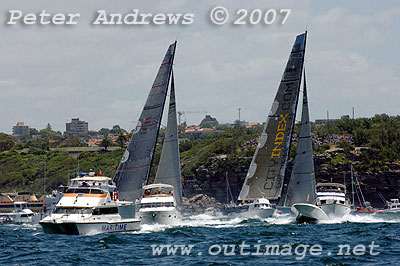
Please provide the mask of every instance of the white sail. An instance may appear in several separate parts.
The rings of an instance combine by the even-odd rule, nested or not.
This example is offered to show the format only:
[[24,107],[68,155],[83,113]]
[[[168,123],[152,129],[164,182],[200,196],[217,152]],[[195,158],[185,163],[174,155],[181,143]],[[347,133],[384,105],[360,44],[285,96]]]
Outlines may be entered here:
[[157,171],[156,176],[154,183],[161,184],[168,184],[173,186],[174,192],[174,196],[178,207],[180,208],[182,204],[182,194],[181,173],[180,164],[179,145],[178,134],[177,121],[176,106],[175,97],[174,78],[172,73],[171,86],[170,99],[169,106],[167,127],[165,133],[165,137],[164,141],[160,160]]
[[124,155],[121,161],[114,179],[118,190],[120,199],[125,200],[134,201],[140,198],[142,191],[142,187],[146,185],[152,161],[155,145],[157,138],[165,102],[176,46],[176,42],[169,46],[168,50],[163,60],[151,89],[135,130],[134,131]]
[[290,206],[296,203],[314,203],[315,197],[315,185],[316,187],[312,149],[311,127],[310,124],[308,102],[307,95],[305,71],[304,73],[303,96],[302,114],[300,130],[298,138],[298,142],[294,164],[291,176],[289,183],[285,206]]
[[280,200],[284,178],[291,139],[291,136],[295,118],[302,73],[304,58],[307,32],[297,36],[284,72],[282,78],[280,85],[270,111],[258,145],[249,168],[248,172],[240,193],[238,200],[242,200],[264,198],[274,200]]

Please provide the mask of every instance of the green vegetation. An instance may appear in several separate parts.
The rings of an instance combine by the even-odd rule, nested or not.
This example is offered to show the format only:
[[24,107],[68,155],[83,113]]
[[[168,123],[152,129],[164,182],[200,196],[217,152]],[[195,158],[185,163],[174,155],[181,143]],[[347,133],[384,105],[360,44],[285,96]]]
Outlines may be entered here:
[[78,170],[87,171],[91,169],[98,171],[102,170],[103,174],[112,177],[115,173],[116,168],[123,154],[124,150],[120,149],[112,152],[102,153],[81,152],[78,158],[71,156],[66,152],[55,150],[39,154],[29,152],[26,154],[20,154],[14,150],[0,154],[0,187],[2,192],[25,191],[31,191],[42,193],[44,188],[48,192],[62,184],[67,186],[68,182],[68,178],[73,178]]
[[[55,145],[51,140],[60,140],[59,147],[79,147],[87,145],[77,137],[66,137],[48,127],[39,131],[32,129],[32,134],[42,136],[39,138],[31,139],[24,143],[18,143],[17,139],[4,133],[0,133],[0,191],[4,192],[21,191],[32,191],[38,193],[43,192],[43,183],[47,193],[61,184],[67,185],[69,177],[74,177],[78,169],[82,171],[97,170],[101,169],[104,175],[113,177],[124,152],[124,148],[112,151],[105,151],[111,144],[106,136],[102,144],[103,152],[81,152],[78,157],[71,156],[66,152],[58,150],[49,150]],[[328,159],[327,164],[333,168],[338,165],[345,165],[354,159],[356,153],[359,163],[355,166],[356,170],[374,172],[387,171],[389,164],[400,160],[400,116],[392,117],[382,114],[371,118],[347,119],[329,122],[329,125],[317,126],[312,126],[313,133],[322,139],[334,134],[347,134],[353,137],[354,144],[344,141],[340,141],[334,145],[326,144],[314,147],[314,153],[325,154],[329,149],[342,148]],[[224,158],[223,167],[234,171],[240,158],[249,158],[253,155],[256,148],[256,140],[260,136],[263,126],[261,125],[253,129],[247,129],[239,125],[232,127],[218,127],[226,134],[214,134],[209,132],[200,138],[196,138],[180,134],[180,146],[182,169],[182,175],[187,176],[196,175],[196,170],[203,166],[207,166],[212,158],[219,157]],[[162,141],[160,140],[156,147],[153,160],[153,166],[150,173],[150,181],[154,179],[161,153]],[[106,135],[112,131],[119,136],[118,146],[124,147],[128,138],[123,135],[124,130],[115,125],[111,130],[107,129],[101,129]],[[296,141],[291,148],[291,156],[295,154]],[[161,139],[165,132],[160,132]],[[298,125],[294,130],[298,133]],[[16,151],[25,148],[23,152]]]

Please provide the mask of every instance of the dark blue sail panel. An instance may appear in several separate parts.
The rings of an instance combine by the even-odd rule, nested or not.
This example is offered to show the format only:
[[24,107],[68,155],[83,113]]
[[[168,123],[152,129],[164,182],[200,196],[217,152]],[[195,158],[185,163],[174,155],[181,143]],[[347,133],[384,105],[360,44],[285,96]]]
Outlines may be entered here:
[[156,176],[154,183],[168,184],[174,186],[174,196],[176,200],[177,206],[180,208],[182,204],[182,191],[181,176],[180,165],[179,144],[177,122],[177,118],[175,96],[175,90],[173,74],[172,73],[171,83],[171,87],[169,107],[168,116],[167,127],[165,133],[165,137],[159,164],[157,171]]
[[238,199],[242,200],[262,198],[276,200],[280,199],[291,139],[292,131],[295,119],[303,65],[304,59],[306,40],[306,33],[297,36],[284,72],[275,98],[269,114],[258,145],[249,168],[247,175]]
[[303,99],[301,123],[300,130],[298,138],[298,142],[294,164],[288,188],[287,197],[286,196],[285,206],[290,206],[296,203],[308,203],[313,204],[316,196],[315,193],[315,177],[312,150],[311,128],[310,124],[308,103],[305,72],[304,71],[303,92]]
[[166,98],[167,92],[176,46],[176,42],[170,45],[157,74],[138,122],[134,130],[130,141],[121,161],[114,179],[121,200],[128,200],[133,201],[141,197],[142,186],[146,185],[154,151]]

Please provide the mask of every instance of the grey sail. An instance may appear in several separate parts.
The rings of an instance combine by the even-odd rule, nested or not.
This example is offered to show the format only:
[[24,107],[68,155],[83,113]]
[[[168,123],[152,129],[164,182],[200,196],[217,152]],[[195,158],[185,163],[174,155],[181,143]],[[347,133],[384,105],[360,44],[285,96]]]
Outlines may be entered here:
[[286,206],[290,206],[296,203],[314,203],[315,197],[315,177],[312,150],[312,146],[311,129],[309,117],[309,112],[307,96],[305,71],[304,73],[303,94],[303,100],[301,122],[300,130],[298,138],[298,142],[294,164],[288,188],[287,196],[285,204]]
[[244,200],[260,198],[264,198],[277,201],[280,200],[291,139],[292,131],[295,119],[304,59],[307,32],[297,36],[285,69],[277,92],[257,147],[251,163],[245,180],[238,198],[238,200]]
[[179,143],[178,137],[177,118],[175,97],[174,78],[172,73],[171,83],[171,87],[167,127],[165,133],[165,137],[164,141],[160,160],[157,171],[156,176],[154,183],[168,184],[174,186],[174,196],[178,207],[181,207],[182,203],[182,194],[181,173],[180,166]]
[[142,190],[142,186],[146,185],[154,151],[167,93],[168,86],[176,47],[176,42],[170,45],[159,69],[138,122],[130,140],[127,148],[122,158],[114,178],[119,194],[120,200],[126,200],[133,201],[141,197]]

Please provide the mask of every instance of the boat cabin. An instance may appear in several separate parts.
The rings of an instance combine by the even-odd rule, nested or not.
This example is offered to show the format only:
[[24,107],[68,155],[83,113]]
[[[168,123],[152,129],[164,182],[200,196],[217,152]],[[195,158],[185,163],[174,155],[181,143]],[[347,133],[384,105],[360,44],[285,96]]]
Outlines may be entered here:
[[389,205],[388,204],[389,208],[390,209],[400,209],[400,204],[399,199],[391,199]]
[[346,191],[346,186],[342,184],[336,183],[318,183],[316,186],[317,197],[316,200],[316,205],[319,206],[327,204],[334,204],[349,205],[349,204],[348,200],[347,202],[345,197]]
[[316,189],[317,193],[324,192],[328,192],[341,193],[346,194],[346,186],[342,184],[336,183],[319,183],[316,185]]
[[104,194],[108,192],[112,192],[116,190],[116,188],[111,178],[103,176],[95,176],[95,172],[90,172],[89,175],[78,177],[71,180],[71,183],[65,193],[75,193],[98,194]]
[[173,187],[172,185],[162,184],[152,184],[143,187],[143,198],[160,197],[168,197],[173,196]]

